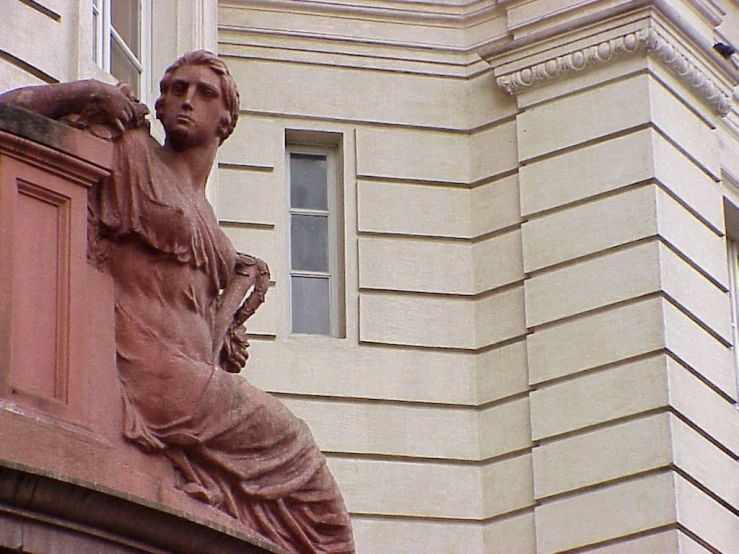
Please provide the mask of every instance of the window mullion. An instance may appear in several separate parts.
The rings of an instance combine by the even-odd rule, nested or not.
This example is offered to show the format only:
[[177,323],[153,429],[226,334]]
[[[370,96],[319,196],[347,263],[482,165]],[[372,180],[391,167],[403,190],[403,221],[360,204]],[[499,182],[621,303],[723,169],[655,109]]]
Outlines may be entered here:
[[126,42],[115,29],[115,28],[111,26],[111,36],[121,48],[123,52],[139,73],[143,72],[143,66],[139,60]]
[[110,74],[111,68],[111,43],[110,39],[112,26],[111,17],[112,17],[111,2],[113,0],[102,0],[102,34],[101,32],[102,45],[101,51],[102,55],[102,69]]

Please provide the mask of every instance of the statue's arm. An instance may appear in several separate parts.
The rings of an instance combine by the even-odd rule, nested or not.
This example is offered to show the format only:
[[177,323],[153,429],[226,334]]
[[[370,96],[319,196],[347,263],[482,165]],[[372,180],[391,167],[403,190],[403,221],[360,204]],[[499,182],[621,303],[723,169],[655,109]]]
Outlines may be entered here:
[[70,114],[95,111],[106,123],[111,124],[121,132],[136,118],[136,108],[134,103],[127,95],[124,88],[92,79],[47,85],[31,86],[12,90],[0,95],[0,102],[5,102],[53,119],[59,119]]
[[247,343],[244,323],[264,301],[269,285],[270,274],[267,264],[261,259],[238,252],[234,271],[228,286],[220,296],[214,324],[213,341],[213,356],[225,370],[232,372],[239,372],[246,362],[248,356],[246,352]]

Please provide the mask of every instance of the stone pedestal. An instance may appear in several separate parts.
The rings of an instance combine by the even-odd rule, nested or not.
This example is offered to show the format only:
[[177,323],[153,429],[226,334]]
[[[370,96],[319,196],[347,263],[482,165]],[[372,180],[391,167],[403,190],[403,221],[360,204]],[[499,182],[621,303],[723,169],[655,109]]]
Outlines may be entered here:
[[115,363],[113,284],[111,278],[87,261],[87,191],[108,174],[112,163],[112,144],[42,117],[0,103],[0,326],[0,549],[43,554],[74,552],[278,553],[283,551],[247,533],[236,520],[176,490],[171,464],[161,456],[147,456],[121,437],[122,403]]

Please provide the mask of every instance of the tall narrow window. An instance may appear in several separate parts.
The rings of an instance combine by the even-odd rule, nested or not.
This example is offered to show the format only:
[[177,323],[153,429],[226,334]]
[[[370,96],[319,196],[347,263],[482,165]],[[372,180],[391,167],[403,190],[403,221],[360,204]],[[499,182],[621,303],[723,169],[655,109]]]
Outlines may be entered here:
[[341,288],[337,207],[337,165],[335,148],[318,148],[290,146],[288,152],[289,214],[290,320],[292,333],[335,336],[341,336],[341,323],[340,294]]
[[735,362],[735,367],[737,382],[737,394],[739,394],[739,245],[737,241],[732,239],[727,238],[728,252],[729,286],[732,305],[732,315],[733,347]]
[[128,83],[132,86],[136,95],[143,101],[147,101],[145,81],[149,38],[147,29],[150,0],[93,0],[92,8],[93,22],[93,56],[97,64],[104,70],[110,73],[120,81]]

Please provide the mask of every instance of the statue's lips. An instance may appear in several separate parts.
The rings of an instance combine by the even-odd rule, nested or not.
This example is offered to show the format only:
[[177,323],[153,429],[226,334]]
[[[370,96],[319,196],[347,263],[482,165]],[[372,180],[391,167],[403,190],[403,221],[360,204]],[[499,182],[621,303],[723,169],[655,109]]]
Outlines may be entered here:
[[176,122],[179,123],[191,123],[194,121],[193,118],[187,115],[181,114],[176,117]]

